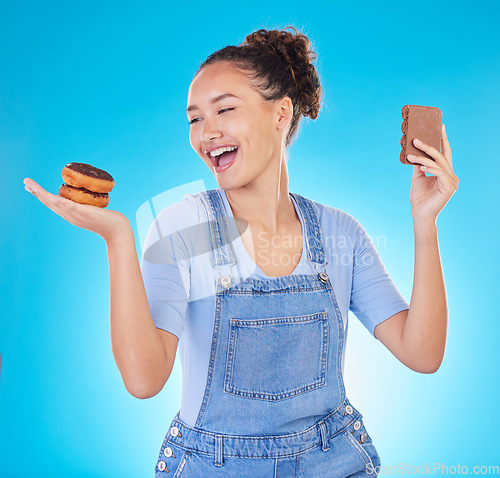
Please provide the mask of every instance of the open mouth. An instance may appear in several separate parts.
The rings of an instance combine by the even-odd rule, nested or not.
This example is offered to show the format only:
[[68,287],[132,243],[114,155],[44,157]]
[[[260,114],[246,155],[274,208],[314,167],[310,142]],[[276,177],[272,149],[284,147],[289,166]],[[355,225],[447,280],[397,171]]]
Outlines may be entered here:
[[208,153],[208,155],[214,165],[216,169],[223,169],[232,163],[236,156],[238,151],[238,146],[228,146],[226,147],[222,147],[212,152]]

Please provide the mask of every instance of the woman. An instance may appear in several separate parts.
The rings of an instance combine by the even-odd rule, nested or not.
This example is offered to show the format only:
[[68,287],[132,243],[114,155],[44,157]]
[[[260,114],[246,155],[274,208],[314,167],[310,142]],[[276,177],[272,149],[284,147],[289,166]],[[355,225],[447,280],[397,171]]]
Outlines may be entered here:
[[415,145],[436,161],[416,156],[410,196],[415,234],[415,278],[410,306],[400,294],[388,275],[373,244],[361,225],[347,213],[288,191],[287,149],[297,132],[301,116],[318,117],[321,89],[308,39],[293,29],[255,31],[239,46],[226,47],[211,55],[201,66],[190,85],[187,112],[192,147],[214,174],[220,188],[191,195],[160,213],[149,231],[140,265],[137,259],[133,234],[126,217],[117,212],[78,204],[51,194],[26,177],[25,187],[56,213],[72,223],[101,235],[107,243],[110,273],[112,351],[127,390],[138,399],[156,396],[169,378],[179,343],[183,374],[182,405],[165,435],[155,471],[157,476],[207,477],[211,476],[328,477],[376,475],[380,459],[359,413],[347,399],[343,382],[343,362],[348,309],[352,310],[375,337],[409,368],[427,374],[437,370],[444,356],[447,325],[447,304],[438,248],[436,217],[458,187],[444,126],[442,132],[442,153],[426,144]]

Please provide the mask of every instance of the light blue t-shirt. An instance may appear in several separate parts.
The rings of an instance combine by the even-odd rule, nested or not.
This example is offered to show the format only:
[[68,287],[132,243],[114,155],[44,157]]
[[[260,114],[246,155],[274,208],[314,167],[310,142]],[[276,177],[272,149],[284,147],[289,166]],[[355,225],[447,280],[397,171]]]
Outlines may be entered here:
[[[201,404],[206,384],[215,312],[215,285],[209,219],[200,196],[186,194],[182,201],[165,208],[156,218],[150,228],[145,242],[141,259],[141,269],[152,317],[156,327],[170,332],[180,338],[178,347],[182,370],[182,397],[180,418],[190,426],[194,426]],[[335,293],[338,305],[341,310],[345,331],[347,327],[348,310],[352,311],[373,336],[376,325],[402,310],[409,309],[409,304],[400,293],[389,276],[371,239],[365,230],[351,215],[338,209],[313,202],[320,225],[327,261],[326,270]],[[270,279],[250,257],[240,237],[231,238],[242,278]],[[301,259],[292,274],[312,274],[311,266],[306,259],[306,234],[302,214],[294,199],[290,196],[302,224],[303,247]],[[224,204],[226,216],[234,217],[224,189],[219,188]]]

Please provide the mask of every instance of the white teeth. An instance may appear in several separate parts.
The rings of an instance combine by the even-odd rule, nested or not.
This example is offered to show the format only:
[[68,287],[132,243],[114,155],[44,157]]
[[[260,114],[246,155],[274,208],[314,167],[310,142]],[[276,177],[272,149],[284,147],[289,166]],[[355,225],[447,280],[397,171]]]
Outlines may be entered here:
[[235,146],[229,146],[227,147],[222,147],[210,152],[210,155],[213,157],[218,156],[225,152],[232,151],[238,148]]

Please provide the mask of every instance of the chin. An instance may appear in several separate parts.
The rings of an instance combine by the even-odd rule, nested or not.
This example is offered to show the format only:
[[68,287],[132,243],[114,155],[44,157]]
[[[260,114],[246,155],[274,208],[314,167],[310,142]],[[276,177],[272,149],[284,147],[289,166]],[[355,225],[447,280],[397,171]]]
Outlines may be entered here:
[[226,176],[224,172],[222,175],[218,174],[211,167],[211,172],[213,175],[219,187],[226,190],[229,189],[233,189],[239,185],[235,184],[239,182],[235,179],[234,175],[228,174]]
[[237,189],[241,187],[242,185],[237,183],[237,182],[230,180],[232,179],[226,180],[219,180],[221,179],[216,177],[216,180],[220,188],[225,190],[226,191]]

